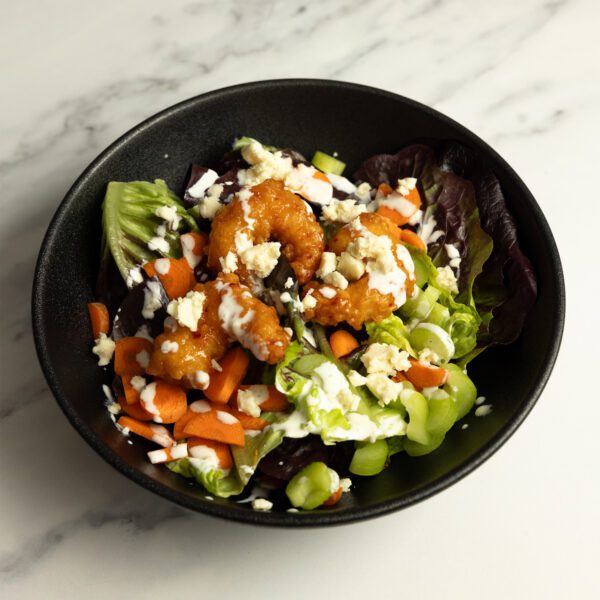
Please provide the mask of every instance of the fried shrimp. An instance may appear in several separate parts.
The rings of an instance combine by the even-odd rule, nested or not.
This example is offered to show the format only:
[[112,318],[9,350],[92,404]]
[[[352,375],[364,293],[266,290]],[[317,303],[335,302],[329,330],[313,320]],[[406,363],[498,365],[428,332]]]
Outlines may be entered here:
[[218,312],[220,300],[220,294],[214,281],[204,284],[197,284],[193,289],[206,295],[201,316],[197,323],[196,331],[192,331],[189,327],[181,325],[172,317],[165,321],[165,331],[156,338],[147,371],[150,375],[170,380],[181,380],[187,386],[202,389],[208,385],[208,373],[213,369],[212,360],[218,361],[225,353],[230,344],[230,337],[221,325]]
[[328,243],[328,252],[324,254],[320,269],[317,273],[324,282],[313,280],[304,287],[305,318],[324,325],[336,325],[344,320],[358,331],[365,322],[379,321],[387,317],[411,296],[414,288],[414,266],[410,255],[403,244],[400,231],[389,219],[374,213],[363,213],[356,219],[338,231]]
[[225,353],[232,342],[237,341],[255,355],[257,359],[270,363],[275,363],[282,359],[291,339],[281,326],[275,309],[264,304],[252,296],[248,288],[240,283],[236,274],[219,275],[217,280],[195,286],[194,291],[203,293],[205,297],[202,314],[194,331],[171,318],[166,322],[165,331],[156,338],[152,355],[146,373],[163,379],[181,381],[187,386],[202,389],[207,387],[213,366]]
[[281,243],[281,252],[290,263],[300,283],[305,283],[313,277],[324,249],[324,234],[314,215],[306,203],[299,197],[285,188],[281,181],[267,180],[249,190],[244,190],[216,215],[211,231],[208,258],[208,266],[218,272],[224,269],[223,264],[229,260],[228,271],[237,273],[242,284],[253,284],[253,264],[244,260],[245,254],[255,246],[272,241]]
[[276,363],[283,359],[286,350],[290,342],[290,337],[281,326],[275,308],[266,305],[252,295],[248,287],[240,283],[238,276],[234,274],[221,274],[214,284],[220,295],[218,313],[220,324],[229,336],[237,340],[260,360],[272,364]]

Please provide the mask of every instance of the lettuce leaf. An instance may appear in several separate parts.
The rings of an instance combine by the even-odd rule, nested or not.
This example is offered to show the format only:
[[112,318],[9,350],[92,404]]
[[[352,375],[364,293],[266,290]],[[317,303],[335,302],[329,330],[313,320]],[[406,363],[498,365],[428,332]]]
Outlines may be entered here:
[[230,496],[240,494],[252,476],[259,462],[263,457],[280,444],[283,437],[282,432],[267,428],[257,436],[245,435],[245,447],[232,447],[232,452],[235,468],[229,472],[218,469],[207,468],[206,462],[191,458],[185,458],[167,463],[167,467],[172,471],[187,478],[193,478],[210,493],[218,497],[226,498]]
[[378,322],[366,323],[366,330],[371,343],[377,342],[396,346],[406,351],[413,357],[417,356],[409,341],[409,332],[401,318],[395,314],[390,316]]
[[[471,150],[455,142],[450,142],[443,147],[438,156],[432,147],[422,144],[413,144],[392,155],[377,155],[363,162],[355,174],[356,179],[367,182],[374,187],[383,182],[394,186],[398,178],[415,176],[424,202],[424,220],[435,218],[437,228],[444,234],[428,247],[428,253],[437,268],[450,262],[443,244],[452,244],[458,249],[461,260],[457,273],[459,293],[456,300],[476,308],[480,319],[477,346],[467,360],[489,345],[510,343],[518,337],[527,314],[537,295],[536,279],[531,264],[519,248],[515,221],[509,212],[498,180],[487,164]],[[472,319],[457,318],[462,327],[469,320],[469,331],[473,325]]]
[[[168,187],[163,180],[157,179],[153,183],[141,181],[131,182],[117,182],[113,181],[108,184],[103,204],[103,237],[102,264],[106,264],[109,250],[124,280],[128,279],[130,272],[141,264],[162,257],[178,258],[182,255],[179,240],[180,233],[198,230],[195,220],[189,215],[179,199]],[[168,245],[166,250],[150,250],[147,243],[157,235],[157,227],[165,222],[154,214],[160,207],[174,207],[180,220],[176,230],[171,230],[167,227],[164,237]]]
[[473,290],[474,301],[483,319],[483,325],[480,335],[480,342],[490,344],[507,344],[515,340],[521,332],[526,315],[535,301],[537,294],[537,284],[532,265],[519,247],[516,223],[509,211],[498,179],[486,163],[470,149],[457,143],[448,143],[444,148],[440,159],[441,167],[444,171],[453,172],[472,181],[480,210],[482,227],[492,236],[494,243],[493,252],[476,281]]

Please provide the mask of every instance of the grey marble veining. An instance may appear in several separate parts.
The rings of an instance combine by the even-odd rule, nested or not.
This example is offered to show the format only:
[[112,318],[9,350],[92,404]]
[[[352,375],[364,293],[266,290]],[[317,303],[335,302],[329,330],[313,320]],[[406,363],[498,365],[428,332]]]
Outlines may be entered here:
[[[156,111],[191,96],[226,85],[276,77],[320,77],[354,81],[389,89],[433,106],[460,121],[494,145],[526,179],[554,229],[572,289],[573,314],[590,314],[583,284],[599,255],[592,235],[578,212],[564,210],[564,189],[556,186],[556,177],[568,174],[570,195],[587,203],[589,222],[600,216],[597,199],[589,197],[597,169],[591,158],[600,156],[600,74],[596,24],[600,19],[600,4],[591,0],[526,0],[490,3],[473,0],[234,1],[161,3],[156,0],[96,3],[61,0],[45,4],[26,0],[5,6],[0,27],[2,110],[0,121],[0,325],[2,333],[0,348],[0,592],[3,598],[105,597],[116,590],[117,597],[171,596],[274,597],[269,591],[285,589],[289,597],[361,596],[376,571],[383,586],[379,597],[397,597],[397,573],[402,575],[404,593],[420,598],[425,579],[432,597],[475,597],[491,578],[497,597],[592,597],[592,540],[586,512],[599,497],[597,482],[584,480],[578,504],[565,494],[561,483],[539,465],[551,464],[568,479],[572,463],[567,452],[556,454],[557,429],[577,432],[582,424],[560,404],[566,393],[573,397],[571,377],[581,343],[567,336],[559,364],[540,408],[496,458],[455,488],[409,511],[370,523],[323,531],[261,531],[188,513],[139,488],[105,465],[72,430],[52,399],[38,366],[31,337],[29,302],[35,260],[45,229],[62,196],[87,163],[120,134]],[[467,582],[454,567],[455,546],[471,567]],[[555,544],[569,549],[577,559],[561,558],[549,549]],[[499,514],[512,507],[514,517],[490,519],[482,505]],[[531,484],[525,497],[508,492],[528,480]],[[568,513],[570,530],[554,527]],[[587,453],[600,450],[596,441],[585,441]],[[576,554],[577,543],[590,545],[587,554]],[[419,557],[435,567],[435,582]],[[586,414],[599,416],[597,405],[588,404]],[[350,585],[347,571],[356,571],[359,581]],[[272,565],[267,580],[256,576]],[[507,539],[519,542],[506,553]],[[512,579],[498,577],[498,572],[512,572]],[[324,563],[330,578],[320,576]]]

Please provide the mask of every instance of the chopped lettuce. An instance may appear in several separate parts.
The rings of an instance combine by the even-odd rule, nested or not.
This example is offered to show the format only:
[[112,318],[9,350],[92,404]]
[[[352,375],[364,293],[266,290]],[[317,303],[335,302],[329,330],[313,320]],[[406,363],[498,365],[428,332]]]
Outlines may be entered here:
[[258,435],[254,436],[246,434],[245,439],[245,445],[241,447],[232,446],[232,451],[235,467],[232,471],[224,471],[220,469],[216,469],[208,462],[200,459],[190,458],[185,458],[167,463],[167,467],[172,471],[188,478],[193,478],[199,483],[210,493],[216,496],[224,498],[241,493],[256,469],[259,462],[263,457],[280,444],[283,436],[282,432],[268,428]]
[[406,351],[413,357],[417,356],[409,341],[409,331],[400,317],[396,315],[390,315],[390,316],[378,322],[366,323],[366,329],[371,343],[378,342],[396,346]]
[[[154,183],[141,181],[131,182],[117,182],[113,181],[108,184],[103,204],[103,264],[106,264],[110,252],[124,280],[130,279],[131,271],[143,263],[162,257],[178,258],[182,255],[179,239],[181,233],[198,230],[195,220],[190,216],[177,196],[171,191],[163,180],[157,179]],[[175,217],[169,224],[156,213],[165,208]],[[157,230],[159,226],[164,226],[164,235],[158,235]]]

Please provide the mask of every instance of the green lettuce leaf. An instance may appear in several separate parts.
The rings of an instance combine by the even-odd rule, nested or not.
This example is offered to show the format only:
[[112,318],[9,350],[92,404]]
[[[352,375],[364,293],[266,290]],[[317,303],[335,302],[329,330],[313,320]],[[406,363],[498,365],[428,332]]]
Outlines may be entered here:
[[167,467],[172,471],[187,478],[193,478],[210,493],[218,497],[227,498],[231,496],[240,494],[252,476],[260,460],[268,453],[280,444],[283,437],[282,432],[267,428],[257,436],[245,435],[245,447],[232,447],[232,452],[235,468],[228,472],[217,469],[207,468],[206,462],[191,458],[185,458],[167,463]]
[[[131,270],[143,263],[162,257],[177,258],[181,257],[180,233],[199,230],[195,221],[187,212],[179,198],[171,191],[163,180],[158,179],[153,183],[141,181],[133,182],[117,182],[113,181],[108,184],[103,204],[103,258],[110,252],[124,280],[127,280]],[[150,250],[147,243],[157,235],[157,227],[165,222],[156,215],[156,210],[162,207],[174,207],[180,220],[176,229],[172,231],[167,225],[164,237],[168,247],[161,250]]]
[[366,323],[366,330],[371,343],[375,342],[388,344],[396,346],[406,351],[413,357],[417,356],[409,341],[409,332],[401,318],[395,314],[388,317],[378,322]]

